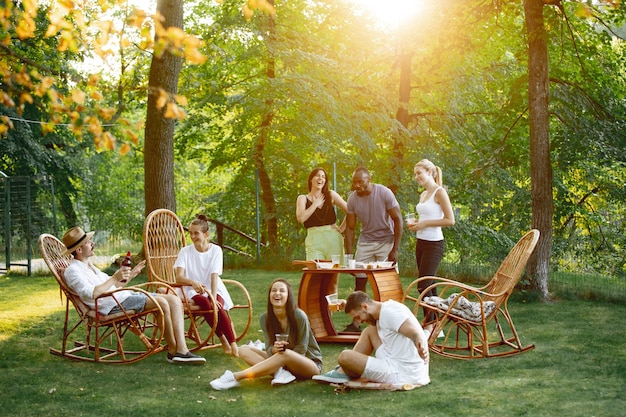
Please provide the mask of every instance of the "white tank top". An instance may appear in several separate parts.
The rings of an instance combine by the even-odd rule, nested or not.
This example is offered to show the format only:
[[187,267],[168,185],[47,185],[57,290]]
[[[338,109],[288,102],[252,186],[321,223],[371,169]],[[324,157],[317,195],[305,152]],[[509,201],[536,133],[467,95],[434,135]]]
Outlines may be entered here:
[[[438,187],[426,201],[418,203],[416,206],[416,212],[418,213],[420,221],[427,220],[438,220],[444,217],[443,211],[440,205],[435,202],[434,198],[436,194],[441,187]],[[416,237],[419,239],[431,241],[439,241],[444,239],[441,227],[437,226],[435,227],[426,227],[416,232]]]

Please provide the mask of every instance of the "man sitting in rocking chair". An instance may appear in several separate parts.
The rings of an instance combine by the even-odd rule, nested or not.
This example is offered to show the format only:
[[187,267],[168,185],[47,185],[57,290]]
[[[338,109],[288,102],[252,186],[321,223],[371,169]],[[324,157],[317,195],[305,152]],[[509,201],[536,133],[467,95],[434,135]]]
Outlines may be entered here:
[[[103,294],[125,286],[140,273],[145,265],[144,260],[132,269],[125,267],[121,268],[110,276],[96,268],[89,260],[94,254],[94,243],[91,239],[95,232],[85,233],[81,227],[73,227],[63,237],[63,242],[66,248],[64,255],[71,253],[74,258],[64,273],[65,280],[68,286],[79,295],[82,301],[93,310],[96,306],[95,299]],[[205,364],[206,360],[202,357],[191,353],[187,347],[185,339],[183,310],[181,301],[176,294],[152,294],[164,313],[164,327],[163,331],[167,344],[167,362],[172,363]],[[98,313],[106,315],[121,311],[115,300],[119,302],[125,310],[134,310],[138,312],[156,307],[151,300],[143,293],[130,290],[116,292],[115,297],[104,297],[98,300]]]

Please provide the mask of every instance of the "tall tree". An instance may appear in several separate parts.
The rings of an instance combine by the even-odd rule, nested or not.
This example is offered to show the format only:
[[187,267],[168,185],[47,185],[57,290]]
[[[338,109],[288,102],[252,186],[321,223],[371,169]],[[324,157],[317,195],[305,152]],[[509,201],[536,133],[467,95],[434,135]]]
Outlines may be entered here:
[[552,247],[553,195],[552,180],[553,176],[551,162],[549,133],[549,102],[548,93],[549,79],[547,37],[544,25],[543,10],[545,4],[557,4],[561,0],[524,0],[524,8],[528,40],[528,90],[529,110],[531,186],[533,227],[539,230],[541,235],[538,245],[529,264],[529,274],[535,278],[538,289],[544,298],[548,298],[548,275]]
[[[169,50],[165,50],[162,54],[154,54],[150,68],[145,136],[144,176],[145,210],[146,215],[158,208],[165,208],[176,211],[176,203],[174,181],[174,139],[175,119],[171,117],[166,117],[167,106],[160,102],[163,98],[165,93],[166,100],[177,95],[179,74],[182,66],[182,59]],[[162,25],[165,30],[171,27],[183,29],[183,0],[157,0],[157,15],[162,17]],[[154,43],[158,43],[159,34],[157,30]]]
[[[274,117],[274,99],[271,91],[267,93],[264,105],[265,107],[258,127],[253,149],[252,154],[254,165],[258,173],[258,178],[261,191],[261,196],[265,209],[265,214],[263,222],[266,226],[267,233],[266,235],[269,246],[272,250],[276,251],[278,242],[278,227],[275,197],[272,188],[272,183],[265,162],[265,146],[271,135],[272,124]],[[267,85],[271,85],[276,76],[276,65],[273,44],[276,40],[275,16],[274,12],[267,15],[267,26],[264,39],[267,44],[267,53],[265,74],[268,80]],[[268,0],[272,7],[274,6],[274,0]]]

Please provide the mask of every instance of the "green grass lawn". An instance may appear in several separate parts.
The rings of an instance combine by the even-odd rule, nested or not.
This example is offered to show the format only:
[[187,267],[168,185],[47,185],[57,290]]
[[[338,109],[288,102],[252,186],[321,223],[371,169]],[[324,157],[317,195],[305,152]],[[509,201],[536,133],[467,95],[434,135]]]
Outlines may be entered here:
[[[225,369],[243,368],[243,361],[224,356],[219,349],[203,351],[208,363],[201,367],[170,365],[165,360],[165,354],[159,354],[132,365],[105,365],[71,361],[48,354],[49,347],[60,347],[63,319],[63,307],[56,284],[51,277],[2,276],[0,283],[0,415],[13,416],[252,416],[364,416],[623,416],[626,412],[626,306],[595,301],[566,300],[544,305],[528,300],[516,293],[508,305],[522,340],[537,345],[533,351],[512,357],[486,360],[460,361],[431,355],[431,385],[406,392],[353,391],[337,395],[329,385],[306,381],[275,388],[270,385],[270,377],[243,381],[241,387],[223,392],[212,391],[208,381],[221,375]],[[297,293],[300,274],[296,272],[274,272],[250,270],[225,271],[224,277],[240,280],[250,291],[254,307],[254,320],[246,341],[260,338],[258,316],[265,310],[268,284],[278,276],[289,279]],[[323,344],[324,371],[331,369],[339,352],[347,346]],[[347,318],[337,315],[336,320],[347,323]],[[406,278],[402,280],[405,287],[411,279]]]

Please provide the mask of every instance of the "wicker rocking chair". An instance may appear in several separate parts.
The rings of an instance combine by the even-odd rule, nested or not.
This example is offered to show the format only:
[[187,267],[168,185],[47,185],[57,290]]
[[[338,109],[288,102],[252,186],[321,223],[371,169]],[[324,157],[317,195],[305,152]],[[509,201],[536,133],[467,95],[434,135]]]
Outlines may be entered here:
[[64,278],[64,272],[72,260],[71,255],[63,255],[65,248],[64,244],[54,236],[49,234],[41,234],[38,241],[39,248],[42,256],[59,285],[61,298],[65,298],[65,317],[61,349],[50,348],[51,354],[75,360],[109,363],[133,363],[162,350],[161,342],[163,335],[163,312],[154,298],[139,286],[128,287],[104,294],[96,299],[96,306],[100,298],[110,296],[114,298],[116,292],[129,289],[146,294],[155,304],[155,308],[137,313],[133,310],[124,310],[119,302],[118,306],[122,311],[114,314],[104,315],[86,305],[75,292],[70,289]]
[[[413,303],[413,311],[416,316],[421,308],[426,313],[422,323],[422,327],[433,326],[432,331],[429,337],[429,346],[432,351],[443,356],[460,359],[472,359],[515,355],[533,349],[534,345],[523,346],[515,328],[507,307],[507,301],[522,274],[527,262],[539,239],[539,231],[534,229],[520,239],[507,256],[489,283],[479,289],[474,287],[448,279],[436,277],[422,277],[412,282],[405,292],[403,299],[409,305]],[[417,294],[420,282],[434,280],[421,294]],[[437,289],[438,296],[426,296],[431,289]],[[443,330],[443,338],[437,338]]]
[[[148,276],[151,281],[162,282],[176,288],[182,287],[176,280],[174,265],[180,251],[186,244],[185,231],[177,215],[168,209],[156,209],[149,214],[144,222],[143,235],[144,247]],[[217,321],[217,310],[204,311],[191,300],[186,299],[182,291],[178,291],[183,303],[189,324],[187,332],[188,343],[190,350],[195,351],[200,349],[221,346],[219,342],[215,340],[215,325]],[[233,324],[236,341],[239,342],[245,335],[249,329],[252,319],[252,303],[247,289],[238,281],[227,279],[222,279],[233,301],[234,305],[229,311]],[[213,315],[214,326],[210,326],[205,319],[207,313]],[[209,293],[212,305],[216,305],[213,296]]]

